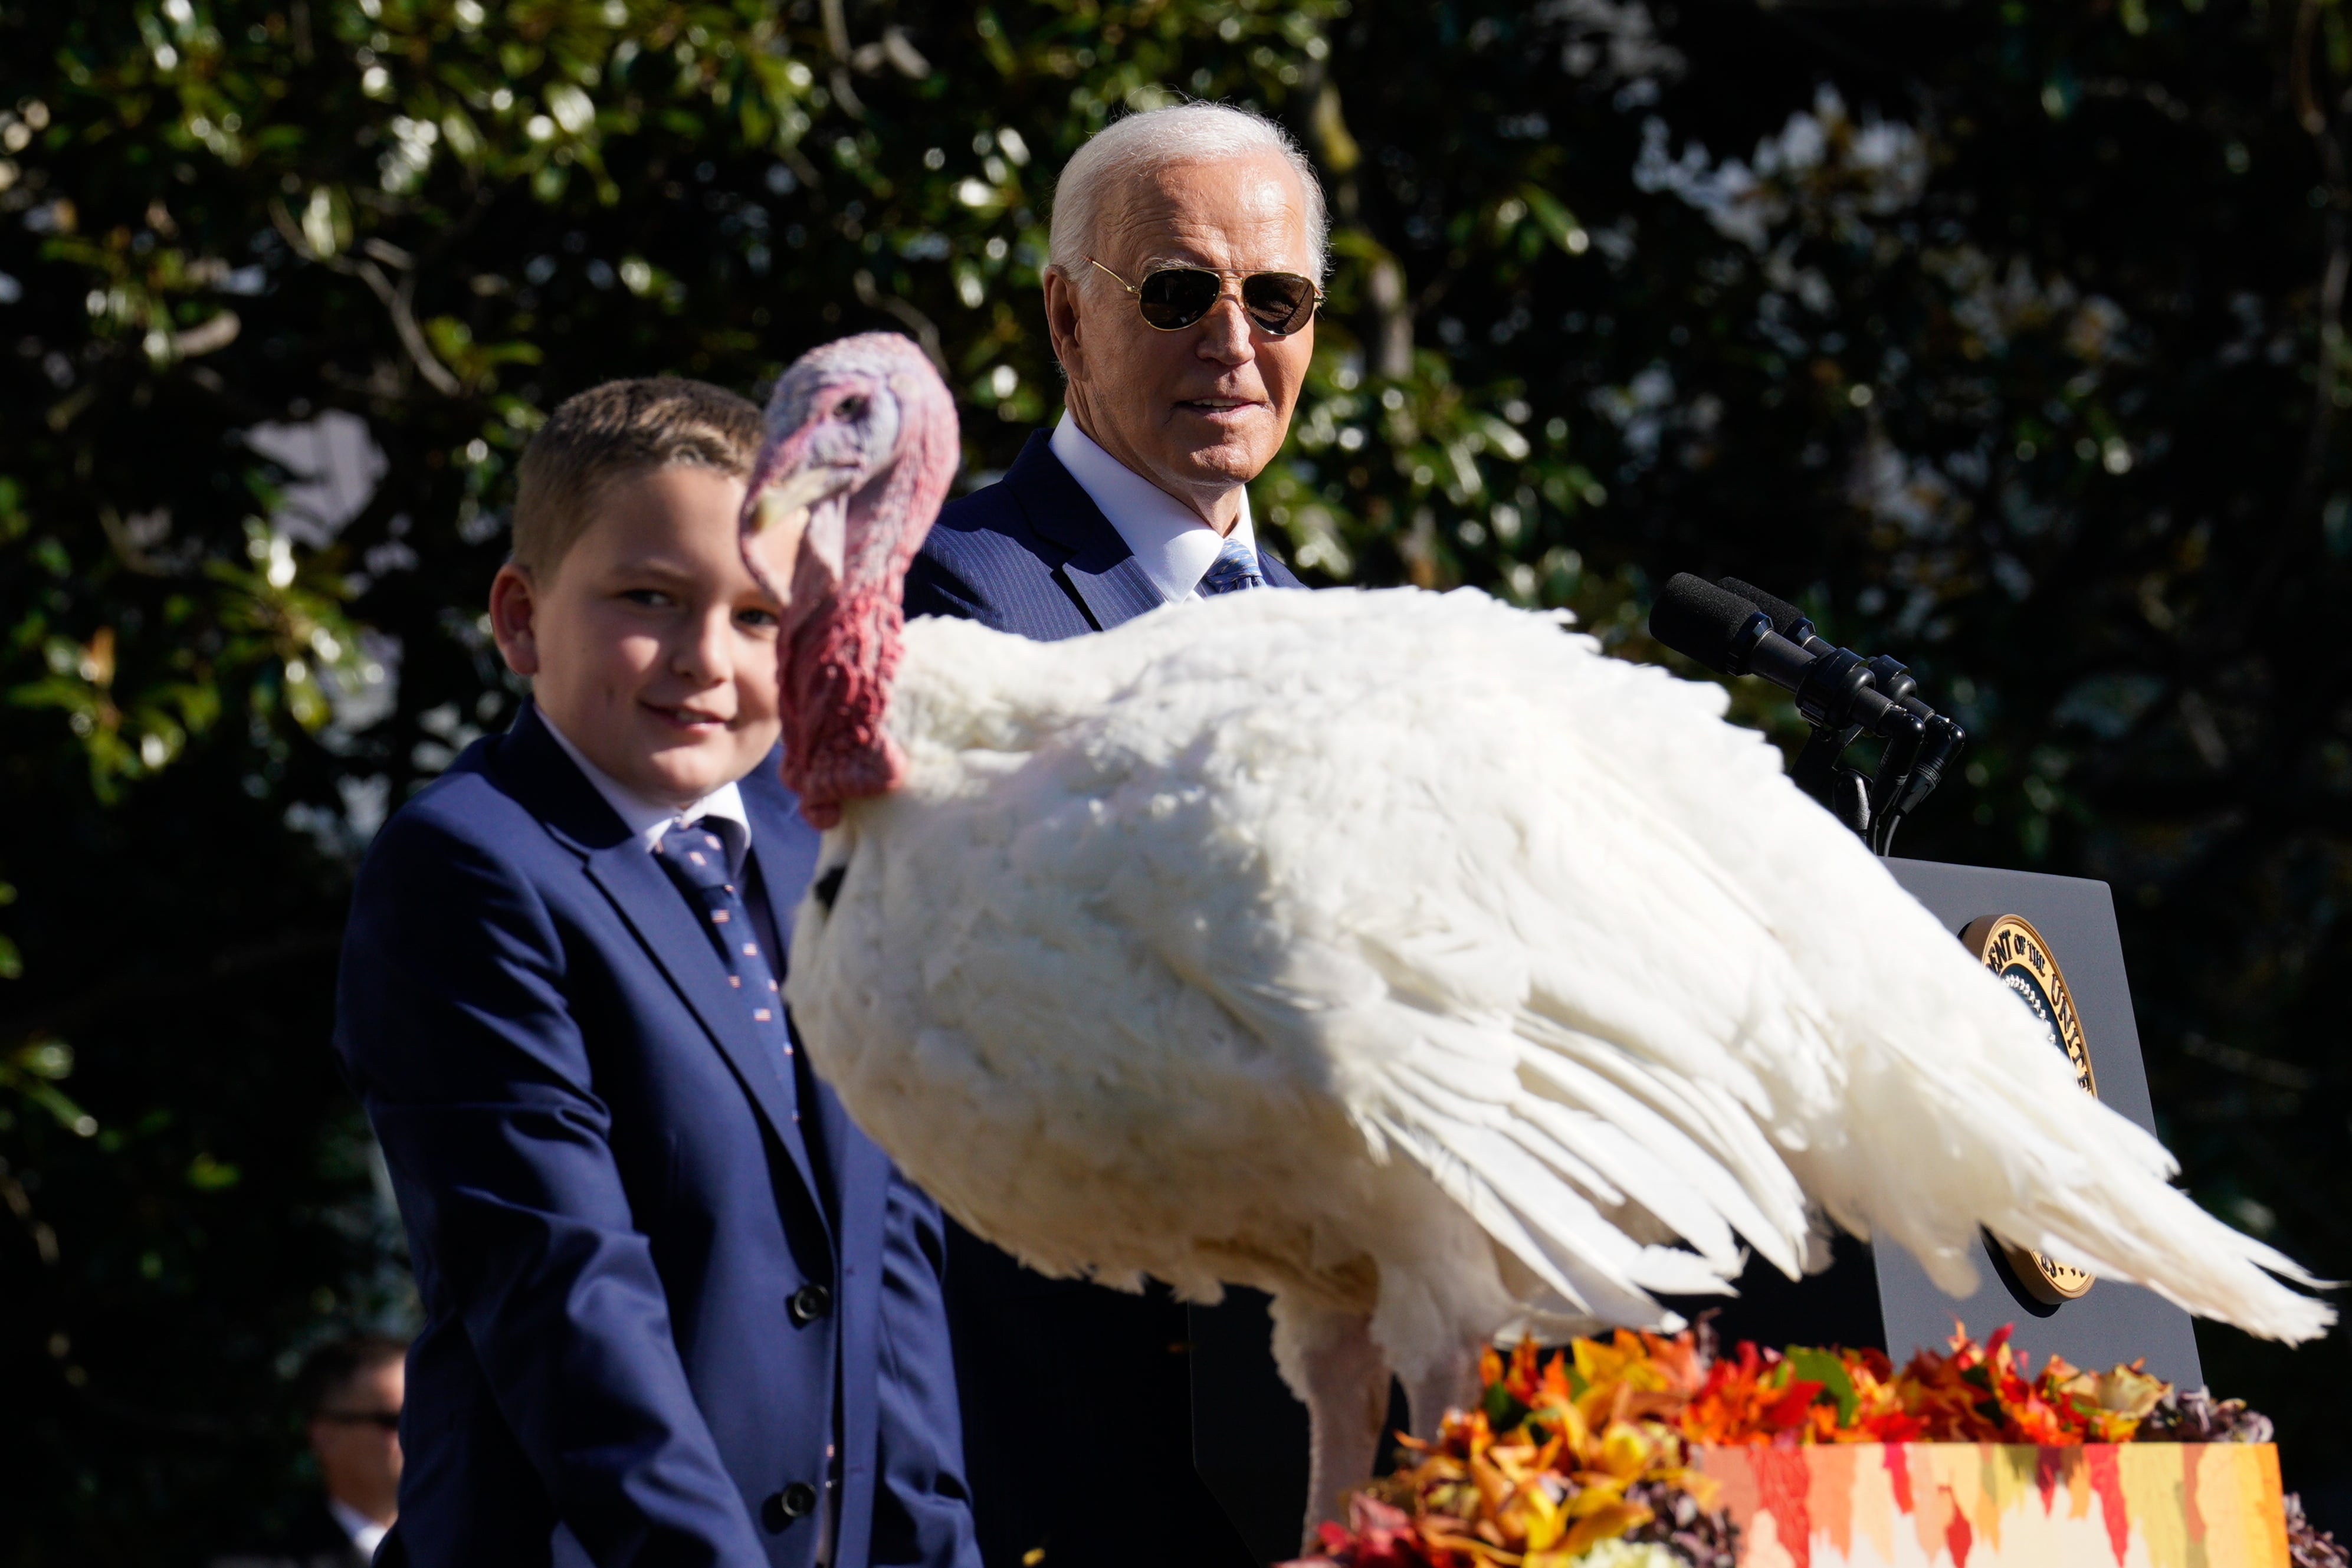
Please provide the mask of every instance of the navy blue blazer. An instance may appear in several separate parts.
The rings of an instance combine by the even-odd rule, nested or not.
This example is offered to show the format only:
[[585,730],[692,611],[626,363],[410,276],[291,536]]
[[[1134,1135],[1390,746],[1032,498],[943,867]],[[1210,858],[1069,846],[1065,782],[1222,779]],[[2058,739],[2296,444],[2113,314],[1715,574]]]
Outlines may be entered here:
[[[1163,604],[1160,594],[1124,541],[1051,450],[1048,432],[1034,431],[1003,479],[945,506],[906,578],[903,601],[906,616],[939,615],[973,619],[997,629],[1041,640],[1057,640],[1114,626]],[[1302,585],[1258,534],[1260,567],[1269,585],[1294,589]]]
[[[977,1568],[941,1289],[943,1222],[793,1055],[789,1065],[762,1046],[701,924],[659,866],[527,707],[509,732],[479,741],[379,832],[359,877],[340,971],[337,1044],[392,1171],[427,1321],[408,1357],[398,1543],[419,1568],[570,1563],[812,1568],[831,1513],[834,1563]],[[817,847],[772,758],[740,786],[753,826],[746,899],[781,958]]]
[[[1158,1284],[1140,1296],[1039,1276],[950,1223],[949,1310],[955,1334],[974,1504],[987,1568],[1013,1568],[1040,1547],[1045,1563],[1145,1568],[1254,1568],[1254,1559],[1193,1467],[1187,1312]],[[1034,433],[1003,479],[946,506],[906,578],[906,614],[965,616],[1014,635],[1052,641],[1112,627],[1164,602],[1119,534],[1051,451],[1046,432]],[[1261,568],[1270,585],[1302,586],[1260,541]]]

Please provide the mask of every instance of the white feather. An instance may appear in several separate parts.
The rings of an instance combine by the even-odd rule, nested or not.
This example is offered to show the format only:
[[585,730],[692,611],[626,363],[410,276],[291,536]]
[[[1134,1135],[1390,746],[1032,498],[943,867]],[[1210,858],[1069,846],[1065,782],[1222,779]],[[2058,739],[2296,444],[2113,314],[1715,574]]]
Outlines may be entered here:
[[888,719],[910,767],[897,795],[851,803],[820,864],[846,868],[833,906],[800,911],[787,995],[814,1061],[860,1123],[961,1221],[1041,1269],[1131,1285],[1152,1275],[1199,1299],[1244,1282],[1314,1310],[1366,1313],[1392,1367],[1412,1379],[1532,1311],[1643,1324],[1667,1321],[1652,1294],[1723,1290],[1751,1247],[1792,1274],[1819,1241],[1815,1213],[1910,1248],[1948,1290],[1969,1290],[1979,1226],[2276,1339],[2314,1337],[2333,1313],[2269,1277],[2315,1283],[2281,1254],[2220,1224],[2167,1182],[2175,1166],[2153,1138],[2079,1092],[2027,1015],[1843,829],[1790,785],[1764,742],[1723,721],[1720,691],[1603,657],[1592,641],[1475,593],[1242,594],[1159,611],[1098,637],[1040,645],[961,622],[912,622]]

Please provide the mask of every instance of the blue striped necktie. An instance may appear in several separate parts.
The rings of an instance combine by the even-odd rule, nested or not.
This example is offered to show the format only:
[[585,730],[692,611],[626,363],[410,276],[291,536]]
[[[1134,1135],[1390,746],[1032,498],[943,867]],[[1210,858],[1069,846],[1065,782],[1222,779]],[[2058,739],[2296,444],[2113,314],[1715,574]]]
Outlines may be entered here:
[[787,1096],[794,1095],[794,1079],[790,1061],[793,1050],[779,984],[734,879],[733,863],[740,858],[732,842],[741,827],[722,818],[708,817],[667,829],[655,853],[699,917],[726,970],[730,987],[739,993],[759,1037],[774,1049]]
[[1217,558],[1197,584],[1197,592],[1203,597],[1266,587],[1255,551],[1248,542],[1229,534],[1224,540]]

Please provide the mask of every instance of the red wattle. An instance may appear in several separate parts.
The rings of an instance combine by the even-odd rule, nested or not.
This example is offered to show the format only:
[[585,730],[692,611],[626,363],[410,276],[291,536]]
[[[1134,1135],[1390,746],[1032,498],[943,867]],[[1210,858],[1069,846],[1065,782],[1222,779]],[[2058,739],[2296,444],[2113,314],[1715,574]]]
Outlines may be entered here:
[[[786,380],[830,366],[845,385],[884,382],[902,412],[904,437],[887,468],[846,498],[840,556],[832,572],[794,572],[794,576],[835,581],[830,595],[806,584],[805,605],[786,600],[786,645],[781,651],[783,781],[798,794],[804,817],[822,830],[838,825],[846,800],[888,793],[904,784],[908,762],[885,728],[890,689],[900,662],[904,620],[900,598],[906,574],[939,511],[960,458],[956,414],[946,386],[913,342],[890,334],[866,334],[811,352]],[[800,462],[799,434],[788,433],[776,447],[782,458],[761,468],[763,481]],[[755,551],[744,556],[759,574]]]
[[783,780],[798,795],[804,816],[820,830],[836,826],[847,799],[889,793],[905,780],[906,758],[885,727],[889,689],[900,658],[903,616],[894,584],[846,588],[797,626],[782,669],[785,677]]

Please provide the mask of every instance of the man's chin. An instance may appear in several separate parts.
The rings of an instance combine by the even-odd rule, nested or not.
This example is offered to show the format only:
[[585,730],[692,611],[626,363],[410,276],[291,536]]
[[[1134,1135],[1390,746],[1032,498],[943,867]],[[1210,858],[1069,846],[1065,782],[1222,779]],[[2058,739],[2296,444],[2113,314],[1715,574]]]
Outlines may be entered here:
[[1279,447],[1279,439],[1269,442],[1257,439],[1255,431],[1234,430],[1226,434],[1223,439],[1200,442],[1179,455],[1175,467],[1195,483],[1211,486],[1228,486],[1254,482]]

